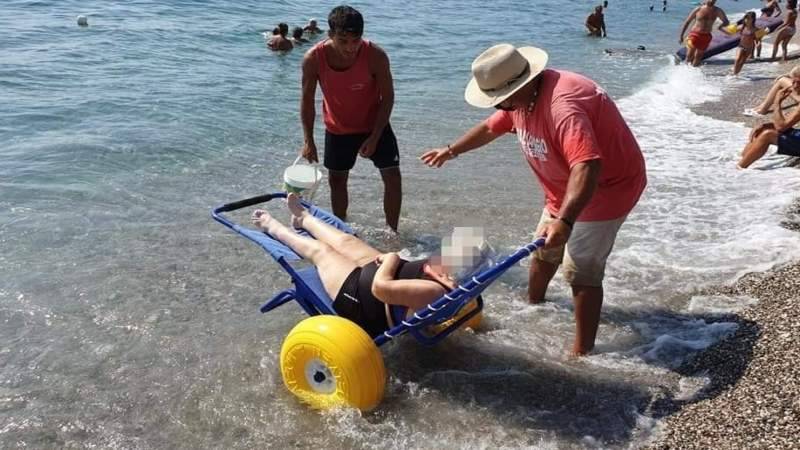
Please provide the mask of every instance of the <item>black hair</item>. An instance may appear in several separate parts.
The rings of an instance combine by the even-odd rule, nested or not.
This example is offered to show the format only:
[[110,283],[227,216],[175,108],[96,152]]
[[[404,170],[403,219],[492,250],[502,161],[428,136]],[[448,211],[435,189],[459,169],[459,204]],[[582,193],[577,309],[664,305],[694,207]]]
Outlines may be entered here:
[[328,17],[329,34],[344,33],[350,33],[360,37],[363,33],[364,23],[361,13],[355,9],[347,5],[341,5],[332,9]]
[[292,34],[295,39],[299,39],[302,38],[303,34],[303,28],[299,27],[295,27],[293,30]]
[[280,35],[280,31],[279,27],[276,26],[272,31],[272,35]]
[[278,25],[279,31],[281,36],[286,37],[286,36],[288,33],[288,25],[285,23],[279,23]]

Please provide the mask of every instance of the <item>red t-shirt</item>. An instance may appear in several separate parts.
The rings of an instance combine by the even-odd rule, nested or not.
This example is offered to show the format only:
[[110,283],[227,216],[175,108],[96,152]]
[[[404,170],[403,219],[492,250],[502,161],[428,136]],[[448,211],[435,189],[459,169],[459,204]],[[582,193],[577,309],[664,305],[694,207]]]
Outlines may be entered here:
[[571,168],[579,163],[597,159],[602,160],[597,190],[578,218],[579,221],[599,221],[616,219],[625,216],[633,209],[646,185],[646,175],[644,159],[636,140],[614,103],[598,85],[586,77],[571,72],[547,69],[543,73],[543,77],[533,111],[529,113],[524,109],[513,111],[498,111],[488,118],[486,123],[494,133],[516,132],[522,150],[530,166],[537,176],[545,193],[546,207],[552,215],[557,215],[565,196]]
[[318,78],[323,94],[323,118],[326,129],[331,133],[339,135],[360,134],[372,133],[378,108],[381,100],[376,80],[370,70],[369,63],[369,56],[372,50],[372,46],[369,40],[363,40],[356,60],[352,66],[342,71],[335,70],[330,67],[325,56],[325,40],[314,47],[319,67]]

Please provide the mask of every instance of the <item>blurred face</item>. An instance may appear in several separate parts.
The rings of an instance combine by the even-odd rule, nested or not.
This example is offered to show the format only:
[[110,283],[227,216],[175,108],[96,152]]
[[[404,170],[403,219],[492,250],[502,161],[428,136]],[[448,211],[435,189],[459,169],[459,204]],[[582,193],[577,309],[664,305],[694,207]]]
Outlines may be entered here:
[[338,53],[346,59],[355,59],[358,53],[362,40],[361,36],[358,36],[351,33],[341,33],[337,32],[330,35],[330,37],[332,44],[332,48]]
[[502,102],[495,106],[496,109],[507,111],[514,111],[518,109],[527,108],[530,104],[528,93],[527,95],[528,89],[522,88],[506,99]]

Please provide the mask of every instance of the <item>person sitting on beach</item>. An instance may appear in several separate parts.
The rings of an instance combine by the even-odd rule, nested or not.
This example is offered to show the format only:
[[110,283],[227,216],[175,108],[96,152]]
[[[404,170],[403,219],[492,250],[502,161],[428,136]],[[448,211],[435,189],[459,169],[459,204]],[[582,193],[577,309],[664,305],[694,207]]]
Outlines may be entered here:
[[733,74],[738,75],[746,61],[753,53],[761,31],[755,24],[756,18],[755,12],[750,11],[745,14],[741,24],[736,27],[740,34],[740,40],[734,65]]
[[318,34],[323,32],[323,31],[320,27],[319,29],[316,19],[311,18],[308,23],[303,29],[304,32],[311,34]]
[[742,152],[741,158],[736,167],[744,169],[765,155],[770,145],[778,145],[777,154],[800,157],[800,129],[793,128],[800,120],[800,107],[791,112],[787,118],[783,113],[782,103],[794,92],[800,91],[800,80],[796,80],[791,87],[783,89],[775,97],[772,121],[758,126],[752,130],[749,141]]
[[788,88],[792,88],[790,96],[800,105],[800,89],[794,88],[794,86],[800,86],[800,66],[796,66],[787,74],[779,76],[772,85],[765,99],[757,106],[751,109],[749,108],[744,110],[743,115],[748,116],[758,116],[766,114],[770,111],[777,94],[781,91]]
[[601,37],[606,37],[606,29],[604,20],[603,7],[599,5],[595,7],[594,12],[587,16],[585,23],[587,29],[590,36]]
[[441,258],[437,257],[415,261],[407,261],[399,257],[397,253],[382,253],[353,235],[343,232],[311,215],[301,203],[297,194],[292,193],[287,196],[287,204],[291,214],[291,224],[294,228],[306,230],[313,238],[303,236],[281,223],[264,210],[256,209],[251,216],[253,223],[315,265],[326,292],[333,300],[333,308],[339,315],[356,323],[373,337],[390,328],[389,305],[407,306],[412,311],[419,310],[455,288],[455,273],[474,267],[486,259],[488,248],[481,239],[465,239],[463,233],[444,240]]
[[776,37],[773,43],[772,54],[772,60],[776,59],[779,46],[782,50],[782,61],[787,61],[787,48],[789,42],[796,32],[796,24],[798,13],[796,9],[787,9],[785,18],[783,23],[776,31]]
[[304,32],[302,28],[300,27],[296,27],[293,29],[292,36],[292,41],[294,45],[301,45],[309,42],[309,40],[302,37]]
[[722,23],[719,28],[721,30],[729,24],[728,18],[723,10],[715,5],[716,0],[706,0],[703,5],[694,9],[685,20],[680,34],[679,43],[684,44],[684,36],[689,25],[693,21],[695,21],[686,41],[687,52],[686,57],[686,61],[696,67],[700,65],[704,54],[711,42],[712,38],[711,31],[716,20],[720,19]]
[[287,38],[288,32],[288,25],[285,23],[279,23],[278,26],[279,34],[272,37],[267,44],[268,48],[274,51],[287,51],[292,50],[293,46],[292,42]]

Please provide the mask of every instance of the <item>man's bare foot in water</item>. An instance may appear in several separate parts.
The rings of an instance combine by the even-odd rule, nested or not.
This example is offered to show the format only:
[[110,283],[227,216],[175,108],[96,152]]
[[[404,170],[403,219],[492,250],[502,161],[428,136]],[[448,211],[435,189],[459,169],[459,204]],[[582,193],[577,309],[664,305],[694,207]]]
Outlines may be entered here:
[[292,226],[296,228],[303,228],[303,219],[309,214],[306,208],[301,204],[300,199],[298,195],[294,193],[290,193],[287,197],[287,204],[292,216],[291,218]]
[[274,221],[274,220],[267,211],[261,209],[257,209],[253,211],[251,217],[252,223],[256,225],[260,228],[265,231],[270,232],[270,226]]

